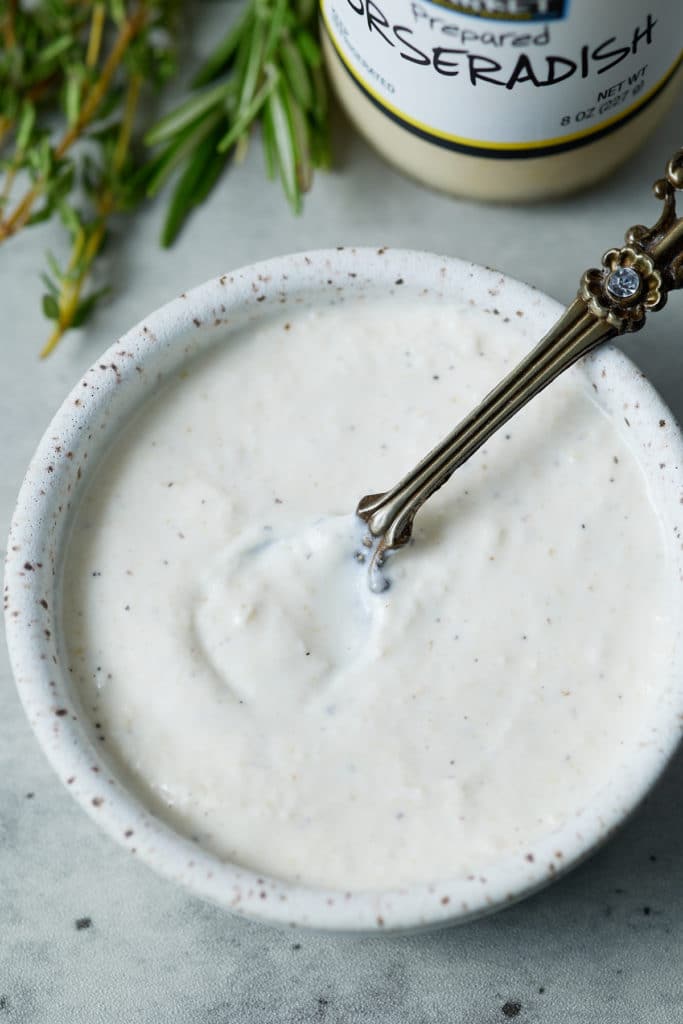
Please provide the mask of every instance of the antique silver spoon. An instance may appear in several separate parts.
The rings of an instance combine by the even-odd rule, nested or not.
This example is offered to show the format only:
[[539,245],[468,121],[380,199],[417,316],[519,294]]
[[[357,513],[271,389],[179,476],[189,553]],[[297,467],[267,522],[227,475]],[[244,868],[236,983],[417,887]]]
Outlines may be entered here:
[[370,582],[372,590],[383,590],[387,583],[380,571],[387,554],[409,543],[414,519],[422,504],[508,420],[566,369],[606,340],[644,327],[646,314],[663,308],[669,291],[683,287],[683,218],[676,215],[676,190],[683,190],[683,148],[670,159],[664,177],[654,183],[653,192],[664,204],[661,215],[652,229],[638,224],[627,231],[624,247],[609,249],[603,256],[601,269],[591,268],[583,274],[576,299],[536,346],[444,440],[390,490],[362,497],[355,511],[368,528],[363,542],[370,553]]

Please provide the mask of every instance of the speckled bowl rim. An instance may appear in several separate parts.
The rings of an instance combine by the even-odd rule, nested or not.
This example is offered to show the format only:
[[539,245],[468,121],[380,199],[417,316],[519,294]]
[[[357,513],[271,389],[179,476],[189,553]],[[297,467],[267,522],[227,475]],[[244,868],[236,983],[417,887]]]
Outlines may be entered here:
[[[54,417],[28,467],[11,526],[5,576],[6,627],[10,658],[21,700],[39,742],[63,783],[101,828],[156,871],[230,911],[269,923],[345,932],[417,931],[469,920],[529,895],[584,859],[627,818],[660,775],[676,747],[683,722],[682,640],[677,629],[671,670],[658,695],[657,739],[642,748],[616,786],[600,792],[584,814],[530,847],[524,858],[509,855],[487,868],[485,877],[473,875],[386,891],[339,892],[285,883],[218,860],[153,816],[115,776],[59,664],[59,566],[66,526],[94,462],[95,450],[126,415],[121,402],[139,402],[152,392],[163,364],[189,358],[236,317],[258,320],[263,314],[318,297],[325,305],[351,297],[408,293],[472,302],[485,312],[512,317],[524,311],[531,339],[544,333],[563,308],[539,291],[493,270],[451,258],[413,251],[348,247],[283,256],[224,274],[187,292],[145,318],[116,343],[83,375]],[[586,385],[627,435],[645,470],[652,498],[662,517],[672,574],[672,598],[679,610],[683,558],[677,537],[683,525],[683,440],[673,417],[641,372],[619,351],[607,345],[582,363]]]

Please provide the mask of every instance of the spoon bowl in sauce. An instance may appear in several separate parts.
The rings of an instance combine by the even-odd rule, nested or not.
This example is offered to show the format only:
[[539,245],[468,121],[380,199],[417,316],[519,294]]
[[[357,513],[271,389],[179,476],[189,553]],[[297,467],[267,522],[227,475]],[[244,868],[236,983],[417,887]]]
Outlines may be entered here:
[[239,702],[266,703],[272,708],[321,700],[340,675],[369,654],[373,602],[356,557],[361,549],[361,525],[355,515],[325,517],[276,535],[257,526],[236,537],[211,567],[202,574],[200,596],[194,610],[194,624],[198,643],[217,674]]
[[[6,573],[8,642],[18,689],[39,742],[68,790],[103,829],[156,871],[232,912],[266,922],[348,932],[414,931],[457,923],[503,907],[552,881],[592,852],[624,821],[663,770],[680,737],[683,704],[681,636],[683,444],[670,412],[639,371],[617,349],[602,346],[522,411],[432,497],[416,521],[414,541],[390,562],[392,587],[376,595],[369,591],[352,513],[353,496],[399,478],[490,390],[563,313],[558,303],[498,273],[429,254],[349,249],[275,259],[210,281],[142,320],[82,377],[54,419],[29,466],[13,519]],[[250,531],[252,522],[272,526],[271,540]]]

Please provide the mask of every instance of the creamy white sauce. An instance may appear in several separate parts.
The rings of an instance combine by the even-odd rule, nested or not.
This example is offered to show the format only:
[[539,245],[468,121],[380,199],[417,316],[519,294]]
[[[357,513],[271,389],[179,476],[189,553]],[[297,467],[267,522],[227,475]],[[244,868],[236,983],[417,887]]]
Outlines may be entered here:
[[361,495],[390,487],[531,347],[520,322],[421,300],[417,305],[358,303],[290,315],[245,333],[191,364],[132,424],[99,469],[81,506],[70,543],[64,586],[65,623],[71,667],[108,751],[126,765],[142,796],[161,816],[220,856],[282,878],[341,888],[388,887],[479,871],[503,853],[524,856],[530,843],[580,814],[597,790],[609,785],[638,742],[642,710],[666,667],[671,647],[667,574],[661,530],[636,461],[614,427],[593,402],[582,374],[572,370],[522,412],[431,499],[417,517],[413,542],[386,565],[393,584],[384,594],[370,594],[358,551],[355,503]]
[[266,703],[271,710],[308,702],[327,692],[339,676],[370,663],[371,626],[380,606],[368,587],[368,572],[361,569],[363,523],[352,515],[320,519],[273,538],[271,528],[252,527],[233,542],[203,576],[193,616],[197,644],[207,663],[238,699],[255,707]]

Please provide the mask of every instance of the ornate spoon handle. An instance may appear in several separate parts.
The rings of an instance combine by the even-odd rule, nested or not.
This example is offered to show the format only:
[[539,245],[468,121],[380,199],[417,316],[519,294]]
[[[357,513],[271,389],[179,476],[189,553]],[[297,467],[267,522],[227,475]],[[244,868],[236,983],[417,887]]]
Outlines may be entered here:
[[405,545],[411,536],[414,517],[422,505],[467,460],[522,407],[576,361],[607,339],[643,328],[647,312],[662,309],[670,291],[683,286],[683,218],[676,214],[676,190],[683,190],[683,148],[668,161],[665,177],[654,183],[653,192],[664,204],[660,217],[652,229],[638,224],[627,232],[625,246],[606,251],[601,269],[592,268],[583,274],[576,299],[534,349],[484,399],[457,427],[391,490],[361,498],[356,513],[367,523],[370,534],[378,540],[372,564],[380,565],[386,552]]

